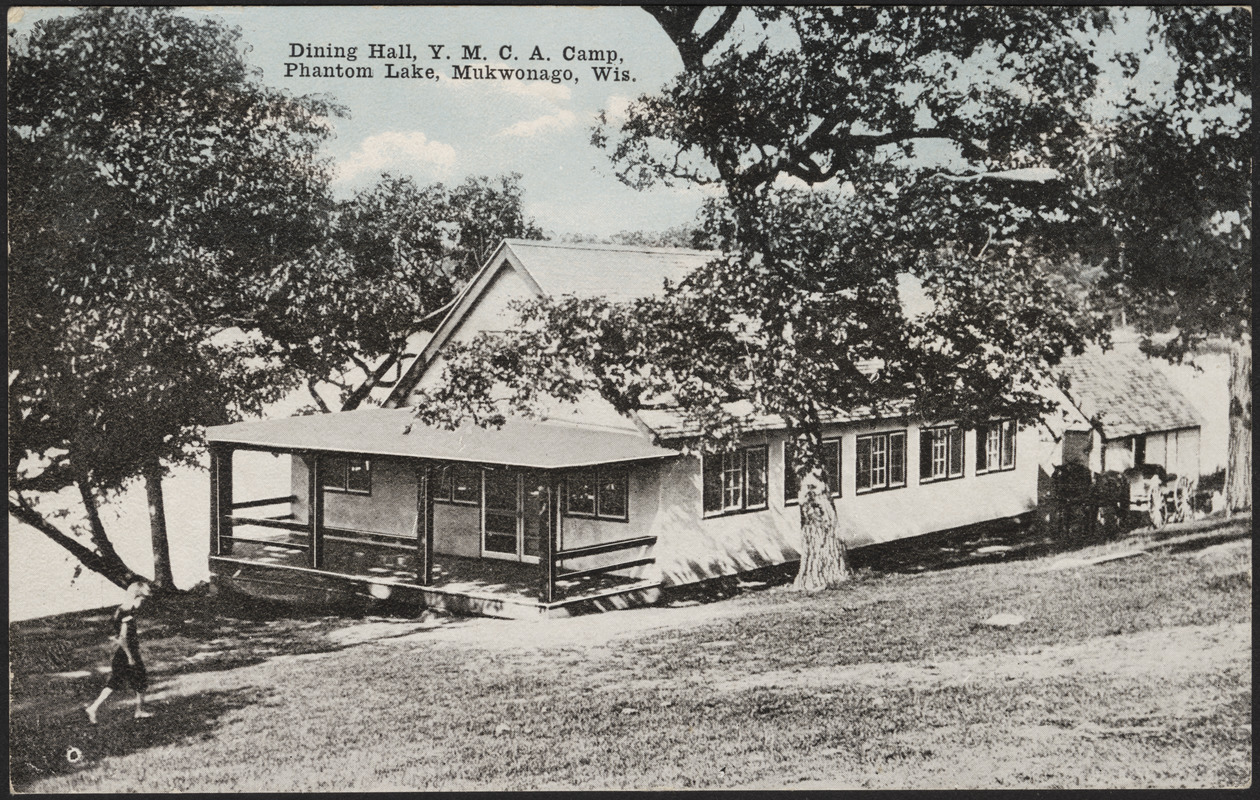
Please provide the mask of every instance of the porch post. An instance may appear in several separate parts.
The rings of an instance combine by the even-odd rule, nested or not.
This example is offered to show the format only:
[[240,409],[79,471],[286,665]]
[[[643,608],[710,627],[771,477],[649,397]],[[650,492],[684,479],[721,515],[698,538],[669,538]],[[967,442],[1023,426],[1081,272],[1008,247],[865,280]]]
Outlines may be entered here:
[[221,445],[210,445],[209,449],[210,455],[210,554],[218,556],[223,555],[231,555],[233,542],[230,538],[232,534],[233,494],[232,449]]
[[420,585],[427,586],[432,585],[433,549],[434,526],[433,521],[433,495],[431,489],[431,482],[434,469],[431,462],[421,460],[416,469],[417,483],[416,512],[417,564],[417,580]]
[[209,456],[210,489],[209,496],[209,547],[208,552],[211,557],[219,555],[220,542],[219,537],[219,482],[220,456],[218,447],[212,444],[208,446]]
[[310,567],[314,569],[322,569],[324,565],[323,539],[324,531],[324,490],[322,484],[322,470],[318,453],[311,453],[305,457],[308,474],[308,513],[310,530],[309,535],[309,551]]
[[557,473],[547,472],[548,490],[548,507],[549,511],[547,529],[543,537],[540,558],[541,574],[540,601],[544,603],[552,603],[555,595],[556,555],[560,520],[561,498],[561,483]]

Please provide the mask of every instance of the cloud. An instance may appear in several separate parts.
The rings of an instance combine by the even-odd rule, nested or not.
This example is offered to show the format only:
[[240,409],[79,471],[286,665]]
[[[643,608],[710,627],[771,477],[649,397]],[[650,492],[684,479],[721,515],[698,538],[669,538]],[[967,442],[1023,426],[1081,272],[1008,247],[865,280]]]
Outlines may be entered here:
[[457,157],[456,151],[451,145],[431,140],[422,131],[389,131],[367,137],[356,151],[340,164],[340,180],[349,181],[365,173],[407,168],[431,170],[441,174],[448,172],[454,165]]
[[629,106],[632,101],[629,97],[622,95],[609,95],[605,101],[604,108],[604,112],[608,123],[610,127],[615,128],[620,127],[626,120],[628,114]]
[[508,93],[523,97],[540,99],[556,105],[571,99],[572,92],[569,86],[540,81],[527,82],[519,81],[501,81],[494,84]]
[[502,129],[495,135],[500,136],[531,137],[550,132],[563,130],[573,126],[578,122],[578,115],[572,111],[565,109],[560,109],[554,113],[545,115],[534,119],[521,121]]

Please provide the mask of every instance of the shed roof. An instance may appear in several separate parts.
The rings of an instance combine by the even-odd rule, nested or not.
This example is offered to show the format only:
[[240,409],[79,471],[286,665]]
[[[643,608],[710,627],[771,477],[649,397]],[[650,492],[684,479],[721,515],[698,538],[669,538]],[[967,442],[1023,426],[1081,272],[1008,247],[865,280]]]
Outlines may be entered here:
[[677,456],[679,452],[653,445],[646,434],[567,422],[509,419],[501,429],[486,429],[468,423],[452,431],[426,426],[416,421],[408,408],[390,409],[370,408],[344,412],[244,422],[207,428],[207,441],[283,451],[307,450],[456,461],[548,469],[570,468]]
[[1106,440],[1120,438],[1137,434],[1200,427],[1201,418],[1190,402],[1173,385],[1167,376],[1142,355],[1113,351],[1105,353],[1095,348],[1081,355],[1067,358],[1061,363],[1061,372],[1067,379],[1066,393],[1086,417],[1095,421]]

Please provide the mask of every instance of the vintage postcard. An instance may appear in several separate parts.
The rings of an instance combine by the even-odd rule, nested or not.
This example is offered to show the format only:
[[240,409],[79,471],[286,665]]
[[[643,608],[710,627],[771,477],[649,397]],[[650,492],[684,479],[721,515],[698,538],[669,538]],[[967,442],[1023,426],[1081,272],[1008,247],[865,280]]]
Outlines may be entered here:
[[852,6],[449,6],[10,7],[7,68],[10,780],[14,793],[473,790],[1243,788],[1251,784],[1251,17],[1248,9],[1196,7]]

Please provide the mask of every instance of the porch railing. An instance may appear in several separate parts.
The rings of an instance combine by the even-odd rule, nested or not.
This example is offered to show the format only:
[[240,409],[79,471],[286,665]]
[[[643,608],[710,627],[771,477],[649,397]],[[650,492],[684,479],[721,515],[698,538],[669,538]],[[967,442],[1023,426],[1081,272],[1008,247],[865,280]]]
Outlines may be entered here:
[[[229,552],[232,544],[238,542],[299,551],[308,551],[312,548],[309,536],[311,528],[310,523],[295,522],[293,513],[267,517],[253,517],[230,513],[222,516],[223,529],[219,537],[226,542]],[[254,527],[284,530],[307,534],[307,541],[297,541],[266,539],[239,536],[236,532],[237,527]],[[231,503],[232,511],[290,503],[297,499],[293,494],[281,497],[267,498]]]
[[655,563],[655,557],[645,557],[618,562],[580,570],[561,570],[561,564],[564,560],[653,546],[658,537],[648,536],[561,550],[553,550],[549,555],[544,557],[544,573],[540,596],[540,601],[550,603],[558,599],[556,581],[592,576]]

